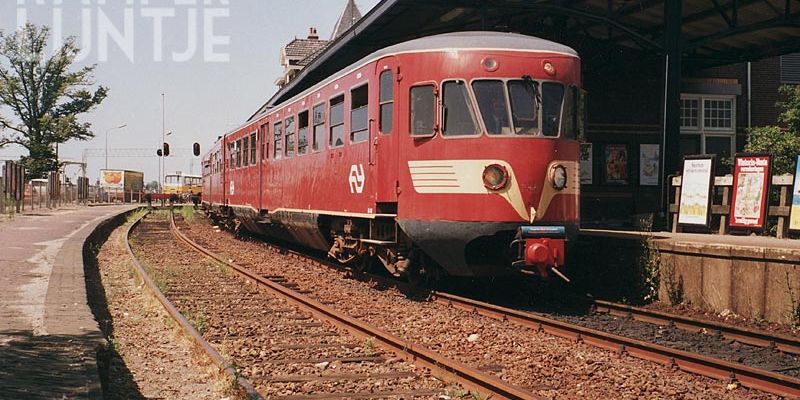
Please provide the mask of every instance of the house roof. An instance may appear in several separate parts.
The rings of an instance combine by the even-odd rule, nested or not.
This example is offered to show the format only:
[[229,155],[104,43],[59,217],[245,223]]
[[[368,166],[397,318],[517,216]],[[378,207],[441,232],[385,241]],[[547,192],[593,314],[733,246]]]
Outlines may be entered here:
[[359,21],[363,17],[354,0],[348,0],[348,1],[337,23],[334,28],[331,38],[332,40],[339,37]]
[[284,47],[285,53],[287,57],[297,57],[304,59],[310,55],[317,54],[327,45],[329,41],[317,39],[294,39]]

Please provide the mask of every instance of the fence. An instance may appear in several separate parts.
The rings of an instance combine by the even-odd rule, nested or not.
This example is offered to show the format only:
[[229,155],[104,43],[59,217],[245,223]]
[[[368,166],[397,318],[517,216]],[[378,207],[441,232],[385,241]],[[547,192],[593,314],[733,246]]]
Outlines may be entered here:
[[[768,197],[769,205],[767,212],[767,218],[773,220],[777,219],[776,230],[777,239],[787,237],[789,230],[789,221],[792,198],[791,193],[794,177],[789,175],[772,176],[772,183]],[[717,232],[722,235],[729,233],[728,221],[731,211],[730,207],[733,182],[733,175],[728,175],[714,178],[713,193],[711,209],[712,219],[712,227],[719,223]],[[680,201],[682,177],[672,177],[671,185],[674,189],[674,198],[670,205],[669,211],[672,218],[672,232],[680,232],[681,228],[678,224],[679,201]]]

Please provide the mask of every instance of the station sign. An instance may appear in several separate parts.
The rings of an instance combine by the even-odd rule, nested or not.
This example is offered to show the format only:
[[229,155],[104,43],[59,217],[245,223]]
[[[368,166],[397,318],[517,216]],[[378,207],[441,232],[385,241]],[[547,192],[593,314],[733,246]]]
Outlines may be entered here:
[[699,155],[697,156],[685,156],[683,166],[679,207],[678,224],[686,226],[695,226],[708,227],[710,222],[712,191],[712,182],[714,175],[715,155]]
[[760,230],[764,228],[768,205],[769,187],[771,179],[771,171],[772,157],[768,154],[759,154],[745,153],[736,155],[734,165],[733,189],[729,227],[734,228],[744,228],[754,230]]

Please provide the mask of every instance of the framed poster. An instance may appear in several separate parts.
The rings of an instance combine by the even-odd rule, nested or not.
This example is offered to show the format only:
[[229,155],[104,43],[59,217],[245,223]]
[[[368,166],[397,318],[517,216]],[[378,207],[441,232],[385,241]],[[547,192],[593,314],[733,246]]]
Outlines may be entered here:
[[580,143],[580,184],[593,184],[593,148],[592,143]]
[[749,154],[745,153],[735,155],[734,165],[733,188],[729,226],[733,228],[740,228],[763,229],[765,223],[768,204],[768,198],[771,176],[770,172],[772,159],[770,154]]
[[715,155],[701,155],[697,156],[686,156],[683,163],[682,176],[681,193],[679,203],[679,209],[678,224],[690,226],[699,226],[708,227],[710,221],[711,207],[712,184],[715,160]]
[[660,165],[660,144],[640,144],[639,173],[639,184],[642,186],[658,186],[660,173],[659,165]]
[[794,183],[792,193],[792,205],[791,205],[789,229],[792,230],[800,230],[800,156],[798,156],[797,159],[795,176],[794,177]]
[[627,162],[628,158],[627,147],[625,144],[610,144],[605,146],[604,152],[605,158],[605,182],[612,184],[628,184],[628,169]]

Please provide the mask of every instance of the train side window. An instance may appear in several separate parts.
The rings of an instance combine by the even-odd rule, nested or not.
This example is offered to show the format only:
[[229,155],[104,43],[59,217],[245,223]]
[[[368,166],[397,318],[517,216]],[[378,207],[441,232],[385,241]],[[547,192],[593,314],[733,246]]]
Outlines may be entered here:
[[317,105],[313,107],[313,129],[312,150],[315,152],[322,150],[324,148],[325,126],[325,103]]
[[304,110],[298,114],[298,155],[302,155],[307,154],[308,150],[308,140],[309,118],[309,110]]
[[287,158],[294,156],[295,148],[295,143],[294,139],[295,131],[295,120],[293,116],[288,118],[284,121],[285,137],[285,154]]
[[339,147],[344,145],[344,94],[330,100],[330,114],[329,119],[330,129],[329,144],[331,148]]
[[246,166],[245,167],[249,165],[249,159],[250,143],[249,136],[246,136],[242,139],[243,143],[242,166]]
[[230,144],[229,142],[229,170],[235,168],[235,149],[236,147],[235,142],[231,142]]
[[463,81],[448,81],[443,84],[442,89],[443,106],[442,123],[442,134],[445,136],[454,136],[477,135],[479,131],[477,122],[471,101],[469,97],[467,88]]
[[238,139],[236,143],[236,167],[238,168],[242,166],[242,139]]
[[576,122],[577,114],[577,102],[578,98],[577,93],[577,88],[574,86],[569,86],[566,91],[563,110],[562,114],[561,135],[564,138],[571,139],[575,139],[577,135],[577,126]]
[[410,88],[410,127],[412,136],[430,136],[434,134],[434,116],[435,104],[434,85],[423,85]]
[[266,123],[261,126],[261,160],[263,160],[267,159],[267,143],[269,139],[268,138],[268,129],[269,125],[270,124]]
[[386,70],[381,73],[380,78],[380,85],[379,102],[380,106],[379,129],[382,134],[390,134],[393,128],[394,94],[394,80],[392,70]]
[[277,160],[281,158],[282,154],[282,144],[283,136],[282,123],[278,122],[274,124],[273,134],[274,138],[273,154],[273,158]]
[[250,152],[251,164],[255,165],[257,161],[257,136],[256,132],[252,132],[250,136],[250,140],[251,144]]
[[357,143],[365,141],[369,139],[368,106],[369,92],[367,84],[351,90],[350,135],[350,139],[351,143]]

